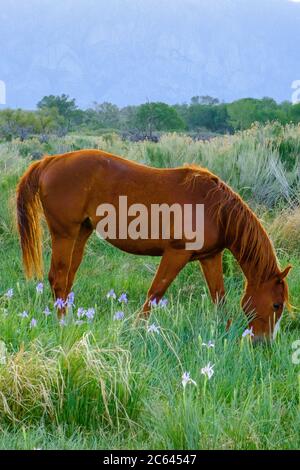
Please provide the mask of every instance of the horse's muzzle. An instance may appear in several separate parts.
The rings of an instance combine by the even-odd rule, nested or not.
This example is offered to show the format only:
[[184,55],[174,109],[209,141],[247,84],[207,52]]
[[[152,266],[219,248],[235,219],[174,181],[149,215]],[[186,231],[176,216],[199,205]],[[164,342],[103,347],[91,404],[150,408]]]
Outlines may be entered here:
[[252,339],[252,341],[253,345],[266,344],[270,344],[272,338],[270,336],[264,335],[255,335]]

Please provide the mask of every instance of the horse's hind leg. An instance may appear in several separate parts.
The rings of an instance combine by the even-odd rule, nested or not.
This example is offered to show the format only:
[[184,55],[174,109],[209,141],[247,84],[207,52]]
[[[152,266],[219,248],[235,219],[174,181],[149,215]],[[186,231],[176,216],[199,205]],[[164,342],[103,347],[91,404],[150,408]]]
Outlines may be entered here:
[[71,263],[68,275],[67,290],[67,295],[71,290],[75,276],[78,269],[82,260],[84,252],[84,249],[88,239],[93,231],[93,227],[87,223],[82,223],[80,230],[75,243],[72,255]]
[[155,301],[158,303],[171,283],[175,278],[181,270],[187,263],[190,259],[191,255],[187,252],[179,250],[169,250],[164,253],[157,271],[150,288],[148,292],[146,301],[143,306],[142,312],[139,316],[146,318],[149,316],[151,308],[151,301]]
[[[69,237],[63,237],[52,233],[52,252],[51,265],[49,273],[49,280],[55,299],[61,299],[65,301],[68,294],[67,289],[68,280],[68,276],[71,264],[72,256],[75,243],[75,238]],[[65,310],[62,306],[62,308],[58,309],[58,316],[65,314]]]

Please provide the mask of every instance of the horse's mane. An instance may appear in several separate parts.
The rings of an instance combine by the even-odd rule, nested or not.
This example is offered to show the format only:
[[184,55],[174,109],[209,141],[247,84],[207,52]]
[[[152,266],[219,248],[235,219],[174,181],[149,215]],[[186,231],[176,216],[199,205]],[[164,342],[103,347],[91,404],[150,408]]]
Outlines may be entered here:
[[[238,194],[231,189],[228,185],[206,169],[193,165],[187,167],[191,170],[186,179],[186,183],[195,185],[198,178],[211,182],[211,188],[208,192],[206,197],[210,202],[211,205],[210,212],[217,217],[217,222],[222,225],[222,230],[225,235],[225,240],[229,241],[231,246],[237,254],[237,259],[240,264],[248,262],[252,264],[254,276],[251,281],[259,283],[266,281],[277,275],[280,271],[273,245],[266,231],[257,217],[254,213]],[[215,202],[211,203],[214,198]]]

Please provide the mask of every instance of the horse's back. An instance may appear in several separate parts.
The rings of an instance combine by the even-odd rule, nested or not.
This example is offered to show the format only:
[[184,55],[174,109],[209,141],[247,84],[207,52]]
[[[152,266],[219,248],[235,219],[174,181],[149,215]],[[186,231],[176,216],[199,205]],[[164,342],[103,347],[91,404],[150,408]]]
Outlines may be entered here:
[[92,198],[96,193],[104,195],[119,193],[127,194],[129,198],[140,198],[140,202],[146,202],[149,198],[154,201],[169,203],[173,200],[180,202],[187,197],[187,192],[191,198],[192,192],[189,181],[189,175],[193,173],[192,169],[187,167],[175,168],[154,168],[99,150],[82,150],[55,156],[48,162],[41,176],[41,194],[46,198],[55,195],[59,195],[65,199],[69,197],[74,198],[74,193],[81,192],[83,196],[86,192],[92,192]]
[[[126,196],[128,208],[134,204],[141,204],[147,208],[150,215],[152,204],[163,204],[171,207],[174,203],[183,206],[187,204],[205,204],[205,211],[211,203],[207,198],[212,188],[216,186],[219,179],[206,170],[193,167],[169,168],[163,169],[150,167],[100,150],[83,150],[57,156],[51,159],[45,166],[40,183],[40,195],[45,214],[49,224],[53,223],[60,226],[69,226],[80,224],[88,218],[95,228],[99,220],[97,216],[97,208],[102,204],[109,204],[118,210],[120,202],[120,196]],[[214,244],[219,237],[219,231],[208,210],[206,216],[206,230],[209,235],[208,239]],[[138,243],[134,242],[131,250],[137,250]],[[140,241],[140,245],[148,244]],[[144,245],[140,250],[145,251]],[[152,251],[152,246],[148,249]]]

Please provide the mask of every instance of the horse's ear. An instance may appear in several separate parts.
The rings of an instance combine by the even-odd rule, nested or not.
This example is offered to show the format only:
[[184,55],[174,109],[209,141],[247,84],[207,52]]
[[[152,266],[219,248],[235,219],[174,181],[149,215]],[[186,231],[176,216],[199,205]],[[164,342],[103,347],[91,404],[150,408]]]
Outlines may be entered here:
[[289,272],[292,267],[293,266],[289,265],[278,275],[280,276],[278,276],[280,281],[281,281],[287,276]]

